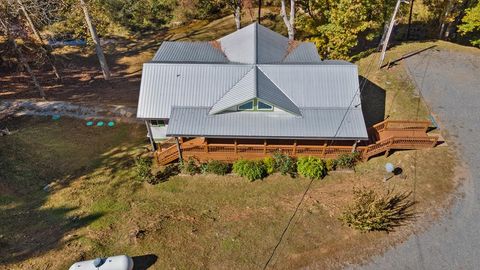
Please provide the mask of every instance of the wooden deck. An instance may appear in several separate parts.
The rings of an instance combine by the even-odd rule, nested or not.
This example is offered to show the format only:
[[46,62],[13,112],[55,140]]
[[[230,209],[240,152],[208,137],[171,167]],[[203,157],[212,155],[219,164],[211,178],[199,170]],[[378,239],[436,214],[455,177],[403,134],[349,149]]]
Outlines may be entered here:
[[[218,140],[213,142],[203,138],[196,138],[185,141],[181,140],[180,147],[184,159],[195,158],[201,161],[213,160],[232,161],[240,159],[258,159],[268,156],[277,151],[280,151],[293,157],[306,156],[315,156],[323,158],[335,158],[342,154],[348,154],[355,150],[359,152],[363,160],[367,160],[372,157],[379,154],[384,153],[388,154],[392,149],[422,149],[434,147],[438,141],[438,136],[430,136],[427,132],[430,122],[426,121],[400,121],[388,120],[375,125],[370,131],[370,140],[367,144],[355,146],[351,145],[333,145],[329,142],[323,141],[303,141],[291,140],[292,144],[287,144],[280,142],[273,143],[266,140],[262,142],[246,143],[232,139],[232,143],[218,143]],[[160,149],[156,153],[156,159],[161,165],[165,165],[179,159],[179,155],[176,144],[174,139],[170,139],[160,145]]]

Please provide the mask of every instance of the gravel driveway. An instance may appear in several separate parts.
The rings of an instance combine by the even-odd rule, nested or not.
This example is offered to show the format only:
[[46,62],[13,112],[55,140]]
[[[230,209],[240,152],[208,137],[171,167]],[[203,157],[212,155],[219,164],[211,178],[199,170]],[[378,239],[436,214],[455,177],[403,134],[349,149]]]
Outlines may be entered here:
[[450,213],[424,232],[413,236],[409,240],[378,257],[374,258],[370,264],[355,269],[480,269],[480,131],[480,57],[469,54],[436,49],[432,49],[405,60],[406,67],[414,80],[437,119],[447,131],[446,140],[457,148],[463,160],[469,168],[470,177],[464,181],[459,189],[464,195],[456,201]]

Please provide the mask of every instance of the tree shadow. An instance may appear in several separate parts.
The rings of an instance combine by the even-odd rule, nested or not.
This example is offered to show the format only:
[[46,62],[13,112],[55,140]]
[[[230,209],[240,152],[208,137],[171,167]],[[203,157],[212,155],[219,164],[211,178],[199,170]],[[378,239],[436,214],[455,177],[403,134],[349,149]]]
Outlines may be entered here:
[[152,254],[147,254],[149,255],[136,256],[132,257],[134,264],[133,270],[146,270],[152,266],[153,265],[154,265],[158,258],[156,255]]
[[[120,124],[116,126],[115,132],[108,132],[85,126],[83,121],[74,119],[65,119],[55,122],[46,117],[17,117],[1,122],[20,131],[10,136],[0,137],[0,265],[20,263],[30,258],[40,256],[52,250],[65,247],[76,241],[79,237],[76,233],[77,229],[84,228],[108,213],[104,211],[91,211],[87,209],[80,209],[81,204],[75,203],[71,204],[68,197],[51,197],[64,188],[68,188],[74,180],[96,173],[99,168],[102,174],[114,173],[122,168],[128,168],[131,163],[130,153],[138,148],[141,131],[133,126]],[[32,132],[36,134],[35,149],[31,149],[30,143],[24,141],[22,137],[29,137]],[[66,193],[75,200],[82,196],[82,190],[76,190],[72,193]],[[94,150],[85,152],[86,156],[78,156],[77,150],[86,147]],[[63,164],[73,161],[79,161],[78,165],[61,168]],[[49,189],[44,188],[49,182],[54,184]],[[91,194],[84,194],[90,189],[86,188],[83,192],[85,197]],[[93,141],[92,136],[100,137]],[[35,129],[29,128],[35,124]],[[60,162],[59,158],[67,161]],[[75,145],[72,149],[69,145]],[[60,150],[55,148],[67,148]]]
[[365,121],[366,127],[369,128],[378,123],[384,120],[385,116],[385,110],[386,94],[385,90],[380,87],[366,78],[360,75],[360,86],[364,89],[361,91],[362,109]]

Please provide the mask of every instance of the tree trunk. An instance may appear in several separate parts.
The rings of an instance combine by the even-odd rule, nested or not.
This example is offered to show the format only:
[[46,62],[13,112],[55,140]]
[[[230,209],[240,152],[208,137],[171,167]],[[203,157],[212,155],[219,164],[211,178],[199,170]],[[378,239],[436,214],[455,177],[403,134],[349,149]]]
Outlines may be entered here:
[[241,4],[241,0],[236,1],[235,12],[234,16],[235,18],[236,28],[238,31],[241,27],[241,11],[242,13]]
[[262,4],[262,0],[258,0],[258,15],[257,20],[260,25],[261,23],[261,12]]
[[21,0],[17,0],[21,10],[25,17],[35,37],[40,44],[40,47],[42,51],[47,57],[48,62],[52,69],[57,79],[60,80],[62,79],[55,64],[55,60],[52,54],[51,55],[51,50],[47,48],[45,48],[45,45],[41,36],[38,32],[30,16],[24,6]]
[[286,11],[286,7],[285,0],[281,0],[281,16],[287,28],[288,34],[288,36],[290,40],[294,40],[295,32],[295,24],[294,26],[295,20],[295,0],[290,0],[290,18],[288,18]]
[[110,71],[101,46],[95,27],[92,22],[89,13],[88,9],[84,1],[85,0],[80,0],[80,3],[84,13],[87,24],[88,27],[92,38],[96,48],[96,51],[102,70],[105,81],[110,79]]
[[22,64],[29,74],[33,82],[35,87],[39,92],[40,96],[44,99],[46,99],[46,96],[44,91],[38,82],[38,81],[30,66],[24,56],[21,50],[18,46],[14,37],[13,39],[10,33],[10,30],[0,17],[0,22],[7,38],[13,45],[14,49],[16,52],[19,60],[21,64]]

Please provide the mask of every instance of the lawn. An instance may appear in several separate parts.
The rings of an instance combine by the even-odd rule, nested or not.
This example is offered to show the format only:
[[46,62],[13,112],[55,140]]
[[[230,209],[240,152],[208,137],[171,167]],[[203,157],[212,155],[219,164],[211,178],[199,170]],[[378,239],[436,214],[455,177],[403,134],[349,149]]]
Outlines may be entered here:
[[[86,127],[83,121],[65,118],[55,121],[45,117],[40,118],[20,117],[6,123],[16,134],[0,138],[0,210],[0,268],[11,269],[65,269],[76,260],[126,253],[132,256],[147,256],[156,258],[156,263],[147,269],[206,269],[261,269],[265,265],[309,183],[307,179],[273,175],[261,181],[251,182],[235,176],[178,176],[156,186],[134,180],[132,156],[147,155],[144,126],[119,124],[115,127]],[[290,227],[269,264],[271,268],[287,269],[313,266],[320,269],[337,268],[348,262],[359,262],[406,238],[414,229],[413,220],[391,233],[360,233],[341,224],[337,218],[352,196],[352,188],[364,186],[381,191],[391,188],[399,191],[415,190],[416,210],[418,222],[433,219],[448,201],[449,195],[455,187],[454,177],[455,159],[447,146],[428,150],[396,152],[388,158],[380,157],[358,166],[356,173],[333,173],[322,180],[314,181]],[[384,165],[387,160],[402,168],[404,177],[397,176],[386,183],[382,183]],[[54,182],[50,191],[43,191],[44,185]],[[136,257],[137,262],[146,257]]]

